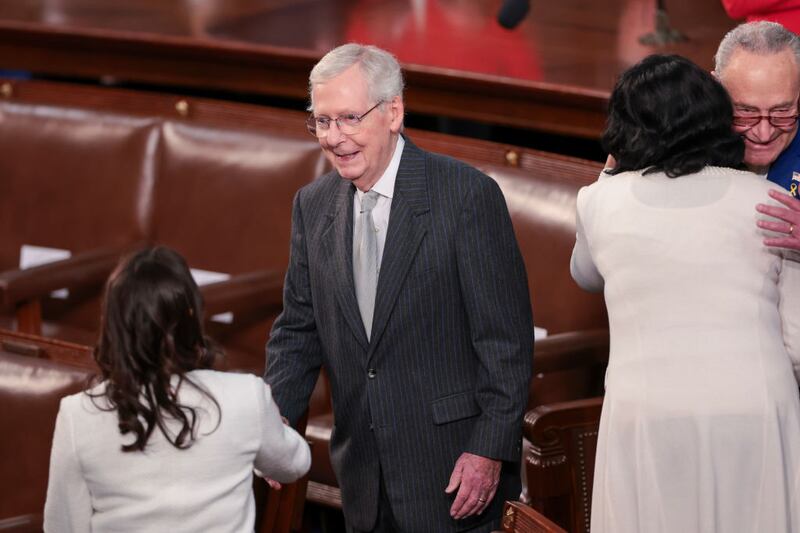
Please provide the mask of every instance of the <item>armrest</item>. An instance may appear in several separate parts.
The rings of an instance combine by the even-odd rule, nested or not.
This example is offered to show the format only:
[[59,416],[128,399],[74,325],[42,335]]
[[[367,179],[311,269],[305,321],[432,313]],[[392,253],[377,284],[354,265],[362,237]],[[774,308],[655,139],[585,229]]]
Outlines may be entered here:
[[526,413],[523,424],[525,443],[523,455],[524,498],[535,508],[555,522],[572,531],[583,531],[590,515],[596,449],[599,424],[602,409],[603,397],[542,405]]
[[528,392],[528,410],[532,409],[540,405],[602,395],[604,391],[604,381],[609,352],[609,335],[607,330],[588,330],[558,334],[537,341],[534,348],[533,373]]
[[551,440],[553,436],[551,432],[554,427],[578,427],[598,425],[603,403],[603,397],[589,398],[543,405],[527,412],[524,417],[523,428],[524,436],[534,444]]
[[43,516],[40,514],[28,514],[2,519],[0,519],[0,531],[8,533],[29,533],[43,530]]
[[11,270],[0,273],[0,303],[5,306],[12,306],[29,300],[42,298],[54,290],[65,288],[74,288],[103,283],[119,261],[120,257],[127,249],[112,249],[106,248],[80,253],[67,259],[23,270]]
[[507,501],[504,506],[502,522],[502,531],[506,533],[567,533],[566,531],[539,512],[521,502],[513,501]]
[[609,332],[605,330],[586,330],[556,334],[536,341],[534,347],[533,374],[556,372],[591,365],[607,365],[609,352]]
[[0,351],[18,355],[50,360],[71,366],[81,367],[94,373],[99,370],[94,360],[93,353],[94,349],[90,346],[81,345],[57,339],[48,338],[17,331],[10,331],[0,328]]
[[200,287],[204,300],[207,317],[226,312],[240,313],[263,308],[273,308],[277,311],[281,309],[284,273],[273,271],[257,271],[251,273],[236,275],[225,281],[211,284]]

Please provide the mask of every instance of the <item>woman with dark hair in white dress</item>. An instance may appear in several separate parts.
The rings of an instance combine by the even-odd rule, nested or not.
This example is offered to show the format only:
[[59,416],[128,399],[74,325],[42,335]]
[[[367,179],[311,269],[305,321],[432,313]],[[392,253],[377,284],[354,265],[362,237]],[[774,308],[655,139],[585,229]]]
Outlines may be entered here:
[[650,56],[623,74],[611,96],[608,126],[603,139],[614,165],[578,194],[578,232],[571,265],[573,277],[584,289],[604,291],[610,319],[611,348],[599,434],[593,493],[591,528],[593,533],[735,533],[800,532],[800,409],[796,377],[800,368],[800,264],[781,251],[763,246],[764,232],[754,225],[754,205],[777,187],[757,175],[738,169],[743,153],[742,141],[731,131],[732,107],[726,92],[708,73],[679,56]]

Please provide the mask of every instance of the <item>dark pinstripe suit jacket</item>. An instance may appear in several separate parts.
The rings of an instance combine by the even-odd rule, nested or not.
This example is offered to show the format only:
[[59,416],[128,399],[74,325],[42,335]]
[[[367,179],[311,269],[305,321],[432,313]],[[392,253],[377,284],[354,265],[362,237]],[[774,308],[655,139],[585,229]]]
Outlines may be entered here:
[[[356,529],[369,529],[376,517],[381,473],[394,514],[404,532],[464,530],[500,516],[503,499],[518,497],[521,425],[531,371],[533,336],[526,275],[502,192],[492,179],[462,162],[420,150],[407,140],[398,172],[378,285],[371,342],[367,340],[355,297],[352,267],[353,185],[333,171],[298,191],[294,202],[290,262],[284,290],[284,310],[275,322],[268,345],[268,368],[265,377],[283,414],[294,423],[305,410],[321,364],[327,368],[331,382],[335,422],[331,443],[331,459],[341,487],[346,520]],[[506,461],[494,503],[483,515],[456,522],[448,514],[453,497],[443,493],[456,460],[464,451]]]

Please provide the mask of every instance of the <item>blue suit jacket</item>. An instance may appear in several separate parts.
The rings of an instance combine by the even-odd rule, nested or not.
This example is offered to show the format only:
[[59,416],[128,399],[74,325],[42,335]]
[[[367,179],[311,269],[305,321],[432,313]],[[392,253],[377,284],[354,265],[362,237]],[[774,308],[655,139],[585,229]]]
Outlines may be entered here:
[[790,144],[779,156],[770,168],[767,176],[768,180],[773,182],[788,190],[795,198],[800,198],[800,132],[798,132]]
[[[378,285],[371,342],[367,340],[355,297],[352,267],[353,201],[354,186],[333,171],[300,190],[294,200],[290,262],[284,289],[284,310],[275,322],[268,345],[268,365],[265,377],[283,414],[293,422],[302,415],[322,364],[330,377],[335,421],[331,442],[331,458],[342,492],[345,519],[356,529],[371,529],[376,518],[381,472],[395,517],[403,531],[459,531],[499,517],[504,499],[518,497],[521,427],[531,373],[533,336],[526,275],[503,195],[494,180],[464,163],[420,150],[407,139],[398,172]],[[444,491],[457,458],[465,451],[505,461],[497,496],[483,515],[456,522],[448,516],[452,499]]]

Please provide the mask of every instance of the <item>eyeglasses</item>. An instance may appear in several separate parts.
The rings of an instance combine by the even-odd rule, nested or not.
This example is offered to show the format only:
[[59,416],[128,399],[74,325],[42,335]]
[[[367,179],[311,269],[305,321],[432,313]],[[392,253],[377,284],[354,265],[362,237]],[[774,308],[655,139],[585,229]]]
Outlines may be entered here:
[[360,128],[362,120],[372,111],[378,107],[384,101],[380,101],[361,115],[350,113],[334,118],[323,116],[316,117],[312,115],[307,118],[306,125],[310,133],[318,137],[325,137],[329,130],[332,122],[335,122],[341,133],[346,134],[355,134]]
[[784,129],[791,128],[797,121],[800,115],[796,114],[792,115],[734,115],[733,120],[733,126],[750,129],[758,125],[762,120],[766,119],[774,128]]

